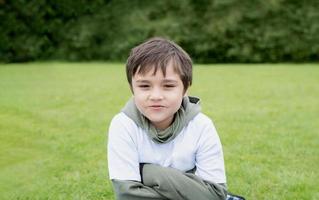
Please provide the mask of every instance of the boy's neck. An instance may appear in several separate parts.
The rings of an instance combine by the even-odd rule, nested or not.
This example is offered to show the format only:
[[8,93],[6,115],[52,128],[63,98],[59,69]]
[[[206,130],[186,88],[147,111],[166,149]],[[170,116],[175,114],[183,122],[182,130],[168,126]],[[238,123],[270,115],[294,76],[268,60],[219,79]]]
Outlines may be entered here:
[[155,122],[151,122],[152,124],[157,130],[162,131],[168,128],[174,121],[174,116],[176,115],[172,116],[169,118],[161,122],[155,123],[157,122],[153,123]]

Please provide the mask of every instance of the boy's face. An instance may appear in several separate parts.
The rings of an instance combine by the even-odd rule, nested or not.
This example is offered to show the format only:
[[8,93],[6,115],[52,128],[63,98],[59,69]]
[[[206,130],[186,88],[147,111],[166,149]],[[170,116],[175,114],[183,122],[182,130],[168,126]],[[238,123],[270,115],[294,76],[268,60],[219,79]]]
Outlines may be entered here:
[[164,77],[163,73],[160,69],[153,75],[154,70],[150,70],[143,75],[138,73],[135,74],[132,78],[132,88],[134,96],[134,100],[137,107],[142,114],[151,121],[152,124],[158,129],[162,130],[168,127],[172,123],[175,113],[177,112],[181,105],[184,94],[184,87],[179,75],[175,72],[173,67],[170,62],[166,68],[166,76]]

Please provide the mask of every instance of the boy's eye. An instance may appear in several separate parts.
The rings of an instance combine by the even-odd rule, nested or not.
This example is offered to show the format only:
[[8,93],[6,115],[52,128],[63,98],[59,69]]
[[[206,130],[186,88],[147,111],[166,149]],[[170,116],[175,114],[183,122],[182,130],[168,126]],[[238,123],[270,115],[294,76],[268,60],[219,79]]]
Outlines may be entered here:
[[168,88],[172,88],[176,86],[174,85],[169,85],[171,84],[167,85],[164,85],[164,87]]
[[148,85],[140,85],[137,87],[144,88],[148,88],[150,86]]

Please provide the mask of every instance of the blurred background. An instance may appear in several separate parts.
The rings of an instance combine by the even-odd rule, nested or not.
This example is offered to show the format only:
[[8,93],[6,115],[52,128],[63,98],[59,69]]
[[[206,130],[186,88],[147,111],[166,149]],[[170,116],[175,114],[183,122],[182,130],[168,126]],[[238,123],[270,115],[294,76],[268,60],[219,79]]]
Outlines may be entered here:
[[0,62],[26,62],[38,60],[81,61],[99,60],[104,61],[125,61],[129,51],[132,47],[153,36],[162,36],[173,40],[182,46],[197,63],[235,63],[286,62],[311,62],[319,60],[319,3],[315,0],[302,1],[296,0],[270,0],[266,1],[246,0],[242,1],[234,0],[156,0],[152,1],[144,0],[118,0],[114,1],[108,0],[54,0],[13,0],[0,0]]
[[127,83],[125,73],[125,62],[131,48],[153,36],[160,36],[173,40],[189,53],[194,62],[194,83],[188,94],[201,97],[202,111],[213,120],[223,145],[228,187],[230,191],[250,199],[283,199],[318,200],[319,148],[318,134],[319,122],[319,0],[313,0],[155,0],[0,0],[0,200],[61,199],[95,199],[115,200],[111,182],[108,178],[108,169],[106,159],[107,132],[111,119],[120,111],[132,94]]

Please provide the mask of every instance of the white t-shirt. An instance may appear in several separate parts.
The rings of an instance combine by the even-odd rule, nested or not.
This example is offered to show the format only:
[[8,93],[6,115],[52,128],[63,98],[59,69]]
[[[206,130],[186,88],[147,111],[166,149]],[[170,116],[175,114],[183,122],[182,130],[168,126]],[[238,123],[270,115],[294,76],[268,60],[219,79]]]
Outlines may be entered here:
[[139,167],[139,163],[148,163],[157,164],[164,167],[171,167],[184,172],[194,168],[196,165],[196,170],[195,174],[205,180],[217,183],[226,183],[224,161],[221,143],[215,128],[211,120],[205,115],[200,113],[193,118],[171,142],[160,144],[153,142],[144,130],[136,125],[134,121],[123,113],[119,113],[112,119],[109,130],[108,139],[108,161],[109,175],[110,179],[127,180],[141,181]]

